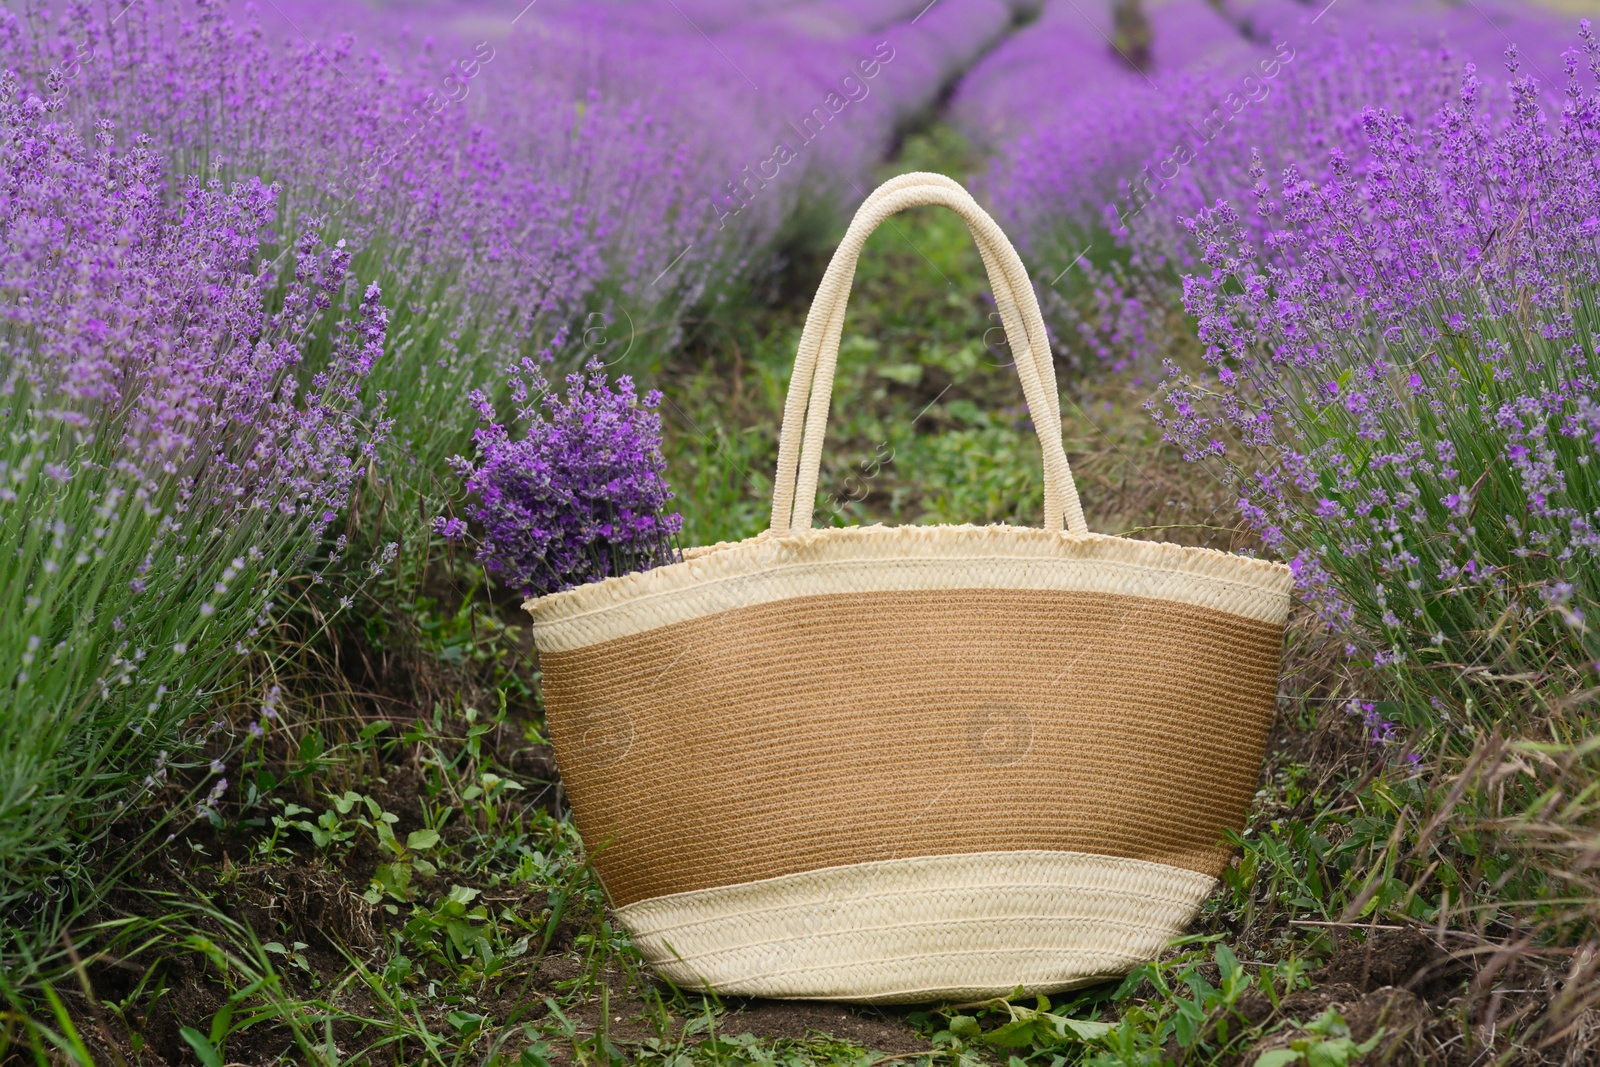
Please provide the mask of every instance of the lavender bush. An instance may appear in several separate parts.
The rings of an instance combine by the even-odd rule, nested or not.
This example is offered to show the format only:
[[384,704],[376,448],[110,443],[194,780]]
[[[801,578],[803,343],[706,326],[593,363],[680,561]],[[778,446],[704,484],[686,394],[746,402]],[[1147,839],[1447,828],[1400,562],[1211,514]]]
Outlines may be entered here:
[[[138,4],[116,20],[117,8],[75,7],[57,21],[38,14],[3,38],[4,60],[37,87],[51,67],[71,66],[63,93],[68,115],[111,117],[123,137],[147,135],[175,172],[277,184],[278,214],[262,252],[273,261],[307,231],[346,241],[354,273],[378,281],[392,310],[388,355],[365,385],[368,400],[382,392],[397,398],[397,425],[378,466],[386,490],[370,498],[390,514],[420,514],[417,498],[435,493],[433,478],[472,430],[459,399],[475,384],[541,347],[564,325],[597,340],[614,317],[619,336],[630,316],[642,333],[698,298],[722,260],[704,240],[715,221],[682,172],[715,157],[644,99],[601,99],[591,85],[567,85],[512,46],[448,34],[445,14],[420,10],[401,18],[301,4],[253,6],[182,1]],[[702,246],[654,288],[649,283],[690,243]],[[307,360],[316,367],[333,351],[327,335],[311,339]],[[285,257],[277,284],[292,284]]]
[[[122,815],[160,816],[155,797],[207,730],[190,726],[240,674],[248,655],[271,627],[294,578],[325,564],[317,549],[389,429],[382,398],[363,400],[364,384],[383,357],[387,313],[374,286],[362,292],[354,319],[325,322],[352,290],[349,252],[306,233],[290,251],[290,280],[274,307],[275,267],[261,258],[280,192],[258,182],[172,181],[157,148],[144,138],[119,149],[111,123],[98,123],[88,143],[65,115],[59,73],[35,96],[9,72],[0,77],[0,390],[0,590],[5,607],[0,669],[7,680],[0,701],[0,964],[54,945],[57,926],[90,895],[90,859]],[[302,388],[295,377],[306,340],[325,331],[332,349]]]
[[[275,260],[306,231],[346,241],[353,272],[379,283],[391,310],[388,356],[367,380],[364,397],[392,396],[396,424],[376,467],[379,490],[362,496],[361,536],[400,537],[410,581],[429,565],[423,517],[447,499],[446,460],[467,445],[474,417],[461,398],[547,347],[560,330],[573,340],[561,358],[647,361],[676,340],[687,314],[719,303],[782,261],[782,249],[854,203],[901,125],[937,99],[944,85],[1009,26],[1017,0],[985,0],[932,7],[896,0],[861,6],[816,4],[788,11],[762,2],[728,5],[542,3],[518,13],[425,6],[396,11],[288,0],[259,6],[203,0],[152,0],[129,7],[107,3],[0,16],[0,59],[35,93],[58,67],[65,111],[80,122],[109,117],[121,139],[143,134],[171,161],[172,173],[278,185],[277,215],[262,252]],[[325,332],[308,342],[308,367],[319,367],[333,349]]]
[[[1157,412],[1170,438],[1239,486],[1242,509],[1274,549],[1292,560],[1300,587],[1354,655],[1400,679],[1405,723],[1416,728],[1459,726],[1524,710],[1594,686],[1600,651],[1591,620],[1600,598],[1600,214],[1600,93],[1583,85],[1578,54],[1569,56],[1565,97],[1553,112],[1511,49],[1509,107],[1501,120],[1486,115],[1479,80],[1469,65],[1456,98],[1418,123],[1384,107],[1361,113],[1365,163],[1333,149],[1319,181],[1290,166],[1275,183],[1257,161],[1249,208],[1219,202],[1189,222],[1204,265],[1186,280],[1184,305],[1197,319],[1208,370],[1192,375],[1174,367]],[[1585,22],[1580,39],[1589,72],[1600,78],[1600,44]]]
[[[483,424],[475,434],[476,460],[458,456],[454,462],[468,492],[478,499],[468,514],[484,530],[478,556],[489,571],[526,596],[537,596],[676,561],[681,516],[666,510],[673,496],[664,477],[658,391],[638,399],[631,378],[623,375],[613,387],[598,360],[568,379],[564,397],[550,388],[539,362],[528,358],[510,378],[511,395],[526,431],[518,438],[499,421],[489,396],[477,391],[472,398]],[[449,537],[463,537],[467,527],[459,519],[439,518],[435,529]]]
[[1313,24],[1316,12],[1290,0],[1272,3],[1223,5],[1237,28],[1234,44],[1191,45],[1146,79],[1109,79],[1056,110],[1044,109],[1031,127],[1012,136],[997,154],[988,184],[998,214],[1017,235],[1024,255],[1046,282],[1044,304],[1065,348],[1079,358],[1111,367],[1154,367],[1156,354],[1180,342],[1186,326],[1175,321],[1182,273],[1198,264],[1198,250],[1180,220],[1221,199],[1249,196],[1252,152],[1272,173],[1292,165],[1314,178],[1325,177],[1331,149],[1359,163],[1366,148],[1359,121],[1364,106],[1382,106],[1414,122],[1423,122],[1451,98],[1454,80],[1466,58],[1495,61],[1509,38],[1538,51],[1546,82],[1561,74],[1551,58],[1571,40],[1572,23],[1519,5],[1488,4],[1456,9],[1425,2],[1389,3],[1349,0]]
[[[574,338],[559,358],[647,359],[677,338],[680,320],[781,261],[781,249],[817,210],[838,211],[907,123],[1010,24],[1017,7],[1003,0],[937,6],[892,0],[867,5],[544,4],[519,14],[438,7],[378,11],[289,0],[258,6],[202,0],[0,9],[0,70],[5,70],[3,337],[5,578],[11,610],[0,652],[17,680],[0,711],[0,905],[6,930],[50,944],[52,921],[85,897],[88,852],[120,813],[140,811],[190,751],[187,725],[229,685],[297,590],[331,608],[406,542],[407,582],[430,566],[423,519],[453,494],[447,459],[467,446],[479,408],[460,403],[473,387],[512,379],[559,336]],[[479,436],[486,545],[510,582],[564,584],[668,559],[677,527],[660,474],[654,401],[591,378],[551,414],[549,447],[581,439],[563,419],[585,406],[613,431],[610,477],[597,466],[561,470],[590,510],[581,525],[518,538],[511,531],[515,463],[531,442]],[[335,526],[354,495],[362,510],[348,544]]]

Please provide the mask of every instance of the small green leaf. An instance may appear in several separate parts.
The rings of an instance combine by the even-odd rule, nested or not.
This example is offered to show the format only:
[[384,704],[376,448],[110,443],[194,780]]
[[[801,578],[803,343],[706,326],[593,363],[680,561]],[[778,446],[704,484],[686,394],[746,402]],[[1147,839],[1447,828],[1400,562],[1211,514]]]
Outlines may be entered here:
[[1021,1048],[1032,1044],[1039,1033],[1038,1023],[1032,1017],[1014,1020],[992,1030],[983,1036],[986,1043],[1003,1048]]
[[1186,1048],[1193,1045],[1206,1021],[1207,1013],[1196,1001],[1178,998],[1173,1002],[1176,1010],[1173,1020],[1174,1031],[1180,1046]]
[[1274,1049],[1262,1053],[1255,1061],[1254,1067],[1286,1067],[1293,1064],[1303,1062],[1302,1054],[1291,1049]]
[[1354,1051],[1357,1056],[1363,1056],[1371,1052],[1377,1047],[1387,1031],[1387,1027],[1382,1027],[1371,1038],[1357,1046]]
[[406,840],[406,848],[417,850],[426,850],[435,846],[440,841],[440,836],[436,830],[430,829],[424,829],[410,832]]
[[903,385],[916,385],[921,381],[925,369],[919,364],[911,363],[886,364],[876,369],[879,376]]
[[236,998],[230,998],[219,1010],[213,1018],[208,1040],[213,1047],[222,1048],[229,1031],[234,1008],[237,1002]]
[[975,1017],[964,1015],[956,1015],[950,1019],[948,1026],[949,1031],[957,1036],[971,1040],[977,1039],[982,1036],[982,1031]]
[[225,1067],[222,1058],[216,1049],[207,1038],[198,1031],[190,1027],[184,1027],[179,1030],[182,1038],[189,1044],[204,1067]]
[[361,730],[359,736],[361,741],[365,742],[370,740],[378,734],[388,729],[392,726],[391,722],[384,720],[379,720],[368,725]]
[[386,886],[403,887],[409,884],[411,869],[405,864],[399,863],[397,864],[379,864],[375,871],[375,880]]
[[1235,982],[1244,969],[1236,956],[1224,943],[1218,942],[1216,945],[1214,955],[1224,982]]
[[1308,1067],[1347,1067],[1357,1054],[1357,1046],[1350,1038],[1337,1038],[1321,1042],[1308,1048],[1305,1054]]
[[1095,1041],[1104,1037],[1115,1029],[1113,1025],[1105,1022],[1069,1019],[1063,1018],[1061,1021],[1065,1028],[1070,1031],[1083,1041]]

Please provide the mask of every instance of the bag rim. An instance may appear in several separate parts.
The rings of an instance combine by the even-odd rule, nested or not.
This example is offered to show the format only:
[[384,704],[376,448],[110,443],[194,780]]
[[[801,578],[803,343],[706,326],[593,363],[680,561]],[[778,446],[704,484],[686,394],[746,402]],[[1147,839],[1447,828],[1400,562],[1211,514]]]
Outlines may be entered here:
[[[1101,564],[1125,573],[1155,572],[1169,579],[1165,591],[1135,594],[1214,607],[1249,618],[1280,624],[1287,618],[1293,581],[1291,570],[1283,563],[1206,548],[1091,533],[1083,534],[1007,525],[876,525],[830,527],[777,536],[769,530],[748,539],[688,549],[680,562],[606,579],[526,600],[523,605],[533,619],[535,645],[544,651],[587,646],[595,640],[564,633],[574,629],[590,630],[599,617],[693,595],[695,590],[805,570],[813,574],[851,567],[866,570],[901,564],[957,565],[983,560],[1045,564]],[[721,608],[828,592],[795,589],[796,577],[789,592],[774,590]],[[943,579],[917,588],[957,589],[988,586],[985,580],[962,585],[955,579]],[[1189,592],[1185,587],[1221,590],[1225,601],[1241,600],[1237,607],[1217,602],[1217,593]],[[663,623],[630,625],[629,632],[643,632]]]

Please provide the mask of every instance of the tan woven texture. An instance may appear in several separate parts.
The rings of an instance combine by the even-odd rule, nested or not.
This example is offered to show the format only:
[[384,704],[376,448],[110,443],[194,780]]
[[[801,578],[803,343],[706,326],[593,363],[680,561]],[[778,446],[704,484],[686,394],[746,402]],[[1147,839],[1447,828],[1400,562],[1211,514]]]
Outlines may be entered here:
[[1054,992],[1120,975],[1159,952],[1188,926],[1213,884],[1212,878],[1153,864],[1073,853],[1026,851],[911,858],[836,868],[647,901],[619,909],[638,946],[668,978],[683,987],[746,995],[886,1002],[963,1001],[1010,995],[1019,984],[1038,992]]
[[1217,875],[1226,859],[1221,830],[1241,822],[1255,786],[1275,691],[1280,627],[1188,605],[1093,592],[968,589],[809,596],[742,608],[542,658],[546,705],[564,780],[585,841],[601,848],[595,864],[616,904],[832,866],[901,857],[1015,849],[1074,851],[1145,860]]
[[[826,274],[802,336],[784,416],[770,530],[754,539],[687,551],[683,562],[530,601],[551,734],[572,808],[599,875],[646,958],[677,982],[748,995],[908,1001],[1058,989],[1126,971],[1183,929],[1229,858],[1223,831],[1241,824],[1257,780],[1275,691],[1291,582],[1287,567],[1222,553],[1090,534],[1063,449],[1052,356],[1028,277],[1004,235],[961,188],[941,175],[906,175],[882,186],[861,207]],[[920,204],[941,204],[962,214],[978,241],[1042,448],[1044,528],[952,526],[810,529],[834,368],[855,261],[869,233],[893,213]]]

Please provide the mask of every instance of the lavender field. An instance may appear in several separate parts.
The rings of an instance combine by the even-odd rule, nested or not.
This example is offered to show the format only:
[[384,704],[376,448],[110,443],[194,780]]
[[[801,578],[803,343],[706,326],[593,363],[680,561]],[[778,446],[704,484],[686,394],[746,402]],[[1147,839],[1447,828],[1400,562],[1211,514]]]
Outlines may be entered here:
[[[1600,1063],[1600,94],[1600,3],[1579,0],[132,0],[0,7],[0,663],[0,1064],[857,1065],[1578,1065]],[[654,565],[765,530],[789,368],[811,296],[851,214],[877,182],[913,169],[964,182],[1019,246],[1053,334],[1068,452],[1096,530],[1284,560],[1297,584],[1268,762],[1234,861],[1189,936],[1123,981],[1043,998],[892,1009],[716,998],[653,977],[616,921],[571,819],[547,733],[524,597]],[[957,217],[917,208],[871,238],[855,284],[818,500],[822,523],[1035,523],[1043,493],[1038,447],[979,258]]]

